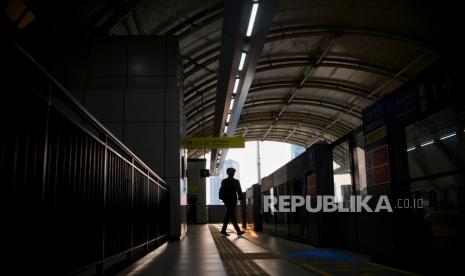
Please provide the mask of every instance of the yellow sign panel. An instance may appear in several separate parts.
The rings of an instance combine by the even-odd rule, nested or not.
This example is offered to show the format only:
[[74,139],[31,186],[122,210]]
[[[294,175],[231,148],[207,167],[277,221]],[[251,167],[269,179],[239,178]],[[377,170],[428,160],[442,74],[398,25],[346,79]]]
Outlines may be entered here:
[[386,127],[384,126],[380,128],[368,134],[367,133],[366,139],[366,143],[369,144],[380,139],[385,137],[386,135]]
[[239,136],[235,137],[187,137],[183,139],[183,145],[188,149],[203,149],[203,148],[207,149],[228,148],[245,148],[245,141],[244,137]]

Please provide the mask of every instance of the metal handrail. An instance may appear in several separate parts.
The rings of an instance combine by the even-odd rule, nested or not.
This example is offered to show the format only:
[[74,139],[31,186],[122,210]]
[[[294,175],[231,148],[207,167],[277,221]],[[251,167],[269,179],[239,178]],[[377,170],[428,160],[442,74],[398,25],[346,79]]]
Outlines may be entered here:
[[[150,174],[154,175],[158,181],[162,183],[166,186],[166,182],[156,173],[143,161],[134,153],[122,142],[113,134],[101,123],[80,103],[73,97],[67,89],[63,86],[49,73],[25,50],[16,42],[12,41],[14,45],[45,77],[61,92],[61,95],[57,95],[64,99],[69,106],[70,107],[94,126],[100,131],[102,132],[127,154],[136,161],[144,167],[148,172],[148,177],[150,177]],[[51,102],[48,104],[52,104]]]

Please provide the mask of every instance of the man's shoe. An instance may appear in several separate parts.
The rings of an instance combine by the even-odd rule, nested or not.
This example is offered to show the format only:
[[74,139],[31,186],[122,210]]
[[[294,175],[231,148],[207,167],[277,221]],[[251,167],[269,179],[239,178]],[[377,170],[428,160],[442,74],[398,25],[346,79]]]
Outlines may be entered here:
[[220,233],[226,236],[230,236],[230,234],[229,234],[225,231],[221,231]]
[[236,234],[240,236],[241,235],[245,233],[244,231],[240,231]]

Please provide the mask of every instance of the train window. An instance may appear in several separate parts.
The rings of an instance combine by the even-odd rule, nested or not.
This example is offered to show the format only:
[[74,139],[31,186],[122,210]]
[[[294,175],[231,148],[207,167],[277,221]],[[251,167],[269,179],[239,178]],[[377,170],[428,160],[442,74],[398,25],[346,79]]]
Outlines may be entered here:
[[425,118],[405,127],[406,143],[406,147],[408,159],[410,183],[410,188],[412,193],[423,198],[426,208],[431,211],[450,210],[458,209],[463,202],[465,157],[464,129],[465,121],[465,111],[461,111],[454,107],[449,108]]
[[332,152],[333,166],[334,195],[336,199],[336,202],[342,202],[345,204],[349,202],[352,191],[351,167],[351,163],[349,141],[344,141],[333,148]]

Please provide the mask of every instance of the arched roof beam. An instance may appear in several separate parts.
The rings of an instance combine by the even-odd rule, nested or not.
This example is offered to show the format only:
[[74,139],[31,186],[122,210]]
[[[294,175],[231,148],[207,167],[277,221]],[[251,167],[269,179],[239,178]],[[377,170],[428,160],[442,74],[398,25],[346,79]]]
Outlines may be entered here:
[[[300,37],[323,36],[333,37],[348,36],[355,36],[370,37],[378,39],[382,39],[410,45],[429,53],[434,53],[434,51],[418,40],[407,36],[373,28],[369,28],[346,26],[312,26],[300,25],[296,26],[279,27],[270,30],[267,37],[266,43],[282,40]],[[214,61],[219,59],[219,55],[216,55],[202,65],[207,66]],[[215,52],[220,52],[220,47],[208,50],[205,53],[213,54]],[[203,53],[199,55],[205,54]]]
[[[307,128],[313,128],[322,131],[326,130],[324,128],[328,122],[325,119],[325,117],[314,115],[305,115],[307,116],[302,116],[295,120],[291,119],[283,119],[283,121],[275,125],[297,125],[299,124]],[[275,122],[270,118],[258,118],[254,116],[252,119],[242,119],[239,123],[239,128],[242,128],[244,124],[253,127],[254,124],[262,124],[269,125]],[[203,122],[201,121],[196,121],[192,123],[192,125],[188,126],[187,134],[191,136],[202,135],[204,131]],[[334,136],[339,137],[351,131],[354,127],[348,126],[343,124],[343,122],[338,122],[337,128],[332,130],[328,133]],[[205,135],[208,136],[212,134],[212,127],[211,123],[214,117],[213,115],[206,118],[205,121],[206,126],[205,129]]]
[[186,90],[185,93],[185,102],[188,103],[186,102],[192,101],[193,97],[197,95],[202,95],[200,94],[205,93],[212,90],[216,88],[216,84],[217,78],[218,77],[214,76],[207,79],[206,79],[198,84],[193,84],[191,88]]
[[[313,113],[311,114],[305,113],[287,112],[286,115],[285,120],[292,120],[298,122],[308,121],[312,123],[317,123],[324,124],[325,126],[331,122],[329,118],[324,115],[320,115]],[[241,124],[246,121],[250,121],[249,117],[256,119],[267,120],[271,122],[275,119],[271,116],[272,112],[247,112],[250,111],[245,108],[244,113],[239,122]],[[205,115],[204,113],[204,119],[200,118],[199,120],[191,119],[187,127],[187,134],[197,127],[202,128],[205,123],[207,126],[214,117],[212,110]],[[345,133],[349,132],[356,128],[359,125],[353,125],[344,121],[340,120],[335,125]]]
[[[326,124],[330,122],[330,118],[326,116],[313,113],[309,114],[310,113],[291,112],[287,112],[285,119],[290,120],[299,121],[303,121],[310,120],[320,122]],[[264,118],[271,121],[271,120],[275,119],[270,116],[270,113],[260,112],[251,112],[247,113],[244,113],[241,119],[243,122],[246,118],[250,117],[255,118]],[[353,125],[349,123],[342,121],[338,121],[338,127],[346,132],[352,131],[359,125]]]
[[[324,58],[318,66],[319,67],[341,68],[371,73],[383,76],[389,78],[391,78],[396,74],[385,68],[372,64],[362,62],[358,60],[354,60],[346,58],[340,57],[331,57],[329,58]],[[279,58],[263,60],[258,64],[256,72],[258,73],[263,72],[285,68],[298,67],[315,66],[315,62],[308,59],[308,57],[285,57],[283,58]],[[405,76],[399,76],[398,80],[405,82],[409,80],[409,78]]]
[[[326,114],[319,115],[313,114],[308,114],[302,113],[300,114],[292,112],[292,113],[287,112],[283,120],[286,122],[298,123],[299,122],[308,121],[312,123],[317,123],[324,127],[330,123]],[[203,118],[198,119],[194,119],[195,114],[189,118],[190,123],[188,125],[188,133],[190,133],[194,127],[202,127],[203,124],[208,124],[214,117],[214,111],[215,110],[211,109],[206,112],[204,110]],[[239,123],[250,122],[249,116],[256,120],[261,119],[262,121],[266,121],[273,122],[275,117],[271,116],[272,112],[256,112],[252,113],[248,113],[241,117]],[[338,121],[336,127],[343,130],[344,134],[352,130],[358,126],[356,126],[344,121]],[[261,103],[258,107],[269,105],[276,105],[272,101],[267,103]],[[245,113],[250,110],[252,106],[247,106],[244,110]],[[360,120],[359,116],[354,118]]]
[[[294,100],[296,104],[313,106],[318,107],[329,108],[338,111],[346,111],[346,106],[333,102],[326,100],[320,100],[301,98],[297,98]],[[202,103],[196,106],[186,110],[186,119],[189,119],[201,112],[209,112],[214,105],[215,101],[215,97],[211,97]],[[257,99],[253,101],[246,101],[244,107],[244,108],[256,106],[259,104],[283,104],[284,100],[281,98],[264,98],[262,99]],[[353,109],[348,112],[349,115],[357,119],[361,119],[361,111]]]
[[[309,88],[314,88],[325,89],[334,91],[362,98],[367,98],[370,92],[364,89],[342,81],[338,81],[327,79],[309,79],[302,87]],[[254,93],[273,89],[294,88],[299,84],[294,81],[290,80],[291,81],[274,81],[257,83],[251,86],[249,93]],[[376,99],[376,96],[372,96],[372,99]]]
[[[313,100],[301,98],[296,98],[293,102],[294,104],[314,107],[318,107],[332,110],[340,112],[346,111],[346,107],[342,105],[337,104],[326,101],[317,100]],[[251,101],[245,103],[244,108],[251,107],[249,108],[257,107],[261,107],[271,105],[279,105],[284,103],[282,98],[267,98],[265,99],[259,99]],[[361,119],[361,112],[352,110],[347,114],[356,119]]]
[[[338,67],[364,71],[383,75],[390,78],[394,77],[396,73],[393,73],[383,68],[377,66],[341,58],[327,58],[322,60],[322,63],[318,66]],[[269,70],[274,70],[280,68],[290,67],[297,66],[310,66],[314,64],[307,59],[306,58],[307,64],[302,63],[306,60],[303,58],[293,58],[287,59],[281,58],[282,59],[277,59],[259,63],[258,67],[257,72],[263,72]],[[200,83],[193,88],[186,91],[186,102],[192,99],[192,97],[198,93],[204,93],[210,90],[213,90],[216,86],[216,77],[211,77]],[[396,79],[403,81],[407,81],[409,79],[400,75]],[[288,59],[291,63],[284,64],[283,62],[287,62]],[[200,92],[199,89],[203,89]],[[267,64],[266,66],[263,64]],[[273,64],[278,63],[280,64]]]
[[[418,56],[397,73],[395,76],[399,76],[400,75],[421,60],[428,54],[424,53]],[[374,95],[380,90],[387,85],[392,81],[392,79],[388,79],[383,83],[373,90],[370,93],[367,97],[367,98],[373,95]],[[326,128],[329,129],[342,118],[344,113],[340,114],[340,113],[335,115],[331,122]],[[347,108],[347,112],[351,111],[356,105],[360,98],[357,98],[351,102]],[[311,145],[310,142],[309,145]]]
[[[197,64],[202,64],[203,66],[207,66],[219,59],[218,59],[220,51],[220,47],[215,47],[213,48],[208,50],[194,57],[192,57],[192,61],[188,61],[183,65],[185,77],[187,74],[192,75],[194,72]],[[211,58],[206,61],[202,62],[205,59],[212,55],[213,54],[217,54],[212,58]]]
[[368,37],[376,39],[381,39],[409,45],[418,48],[427,52],[434,52],[429,48],[427,47],[425,43],[421,42],[417,39],[400,34],[389,31],[366,27],[327,25],[318,26],[300,25],[296,25],[290,26],[272,28],[268,34],[267,39],[267,43],[281,40],[301,37],[324,36],[330,37],[353,36],[357,36]]
[[[283,123],[277,123],[275,124],[280,124],[293,126],[296,125],[307,126],[308,128],[312,128],[312,126],[317,126],[319,130],[324,131],[326,126],[327,120],[323,120],[317,116],[305,116],[307,117],[293,118],[289,118],[283,119]],[[274,121],[267,118],[257,118],[245,118],[241,120],[240,125],[269,124],[275,123]],[[338,130],[332,132],[332,135],[339,137],[349,132],[356,127],[350,127],[343,123],[339,123],[338,126]]]
[[[281,142],[293,144],[301,146],[304,146],[300,139],[296,139],[292,138],[286,139],[289,141],[284,141],[283,139],[279,138],[272,137],[268,137],[268,138],[264,140],[269,141]],[[259,139],[254,137],[246,138],[246,141],[256,141],[261,139]]]
[[[310,120],[304,121],[300,121],[284,120],[281,122],[273,125],[273,121],[266,120],[262,120],[258,119],[256,120],[250,119],[252,120],[244,120],[240,125],[239,130],[244,125],[249,126],[249,130],[256,128],[264,128],[258,125],[272,125],[272,130],[279,129],[286,129],[289,131],[293,130],[296,125],[301,126],[297,129],[294,130],[298,132],[304,129],[309,129],[317,131],[315,135],[320,135],[323,130],[325,126],[323,123],[317,122]],[[337,138],[342,136],[347,132],[343,131],[339,131],[335,130],[327,133],[334,138]]]
[[[247,133],[244,137],[246,140],[275,141],[283,142],[283,140],[287,138],[288,141],[291,141],[300,145],[304,145],[305,138],[291,137],[287,137],[289,133],[293,130],[291,129],[276,128],[274,127],[272,128],[273,132],[272,132],[265,136],[265,135],[269,128],[265,128],[259,127],[258,128],[250,127]],[[316,134],[312,131],[299,131],[298,134],[307,138],[310,137],[315,137]],[[328,136],[326,139],[332,141],[336,138]],[[238,129],[238,135],[240,132]]]
[[[346,82],[329,80],[315,79],[309,79],[302,87],[327,89],[336,91],[352,95],[359,97],[365,98],[369,95],[369,91],[367,91],[359,87],[355,87],[355,86]],[[294,88],[299,84],[292,80],[286,81],[274,81],[258,83],[252,84],[249,90],[249,93],[252,93],[271,89]],[[194,100],[194,96],[202,94],[214,89],[216,86],[215,78],[210,78],[203,82],[194,88],[186,91],[185,105],[187,105]],[[370,98],[375,99],[378,97],[372,95]],[[205,88],[201,90],[197,89],[201,87]],[[213,82],[209,85],[208,84],[209,82]]]
[[[261,135],[250,135],[252,136],[247,135],[245,138],[246,141],[268,141],[283,142],[283,137],[279,136],[269,136],[265,139],[263,139],[259,136]],[[305,144],[302,139],[294,138],[293,137],[286,139],[290,142],[284,142],[294,144],[305,147]]]

